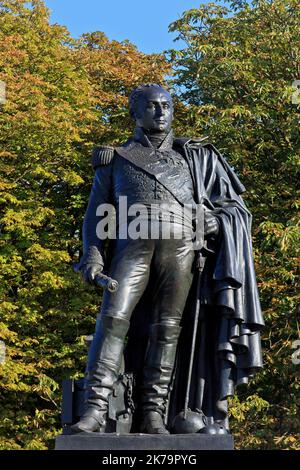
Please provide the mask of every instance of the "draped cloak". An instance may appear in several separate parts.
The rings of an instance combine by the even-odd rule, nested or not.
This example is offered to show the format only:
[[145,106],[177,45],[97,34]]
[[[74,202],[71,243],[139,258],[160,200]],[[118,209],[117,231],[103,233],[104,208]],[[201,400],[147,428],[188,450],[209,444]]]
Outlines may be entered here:
[[[191,385],[189,397],[189,408],[194,411],[202,411],[207,418],[207,423],[222,422],[228,429],[227,408],[227,398],[233,395],[237,385],[248,383],[249,379],[263,367],[260,338],[260,332],[264,325],[258,294],[252,253],[251,230],[251,216],[240,195],[246,190],[232,169],[223,157],[213,145],[190,139],[175,139],[176,146],[189,163],[194,183],[196,204],[202,204],[216,216],[220,224],[220,232],[218,239],[207,245],[205,266],[201,278],[201,289],[197,289],[198,276],[196,272],[182,318],[182,326],[168,407],[168,419],[170,424],[176,414],[183,409],[186,389],[188,366],[190,359],[196,299],[197,291],[200,297],[200,316],[198,324]],[[151,310],[151,276],[150,282],[132,317],[125,354],[125,370],[136,374],[138,384],[141,376],[144,353],[147,343],[147,335]],[[138,390],[135,396],[138,402]]]

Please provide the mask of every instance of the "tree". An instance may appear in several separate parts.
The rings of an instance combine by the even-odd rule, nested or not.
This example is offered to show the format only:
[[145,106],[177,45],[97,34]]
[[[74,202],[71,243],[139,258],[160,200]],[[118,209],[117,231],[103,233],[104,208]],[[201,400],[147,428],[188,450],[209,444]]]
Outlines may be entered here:
[[182,17],[170,26],[187,45],[180,51],[170,50],[169,59],[173,66],[175,75],[173,85],[186,108],[182,108],[182,114],[187,117],[177,122],[177,132],[189,135],[208,135],[235,168],[247,189],[245,199],[254,217],[253,234],[256,266],[263,309],[267,325],[263,340],[265,368],[246,390],[242,390],[231,402],[232,430],[238,447],[300,449],[299,424],[299,382],[297,366],[291,361],[293,341],[299,338],[299,325],[297,321],[296,258],[299,254],[299,227],[297,189],[299,154],[299,104],[295,103],[296,94],[293,82],[300,77],[300,6],[298,0],[256,0],[251,2],[231,1],[229,8],[212,3],[185,12]]
[[[42,0],[0,0],[0,79],[6,83],[8,101],[0,107],[0,337],[6,344],[6,360],[0,364],[0,401],[6,405],[0,410],[0,449],[44,449],[53,446],[53,439],[59,432],[60,384],[63,377],[81,375],[85,364],[86,352],[84,337],[92,332],[100,299],[99,292],[85,286],[72,271],[72,263],[78,260],[81,247],[80,237],[81,223],[92,179],[89,157],[94,144],[116,144],[127,139],[132,127],[127,111],[127,98],[132,88],[143,82],[164,82],[170,67],[161,55],[144,55],[128,42],[109,41],[101,31],[84,35],[78,40],[73,40],[65,27],[49,24],[49,13]],[[298,366],[291,362],[292,342],[299,337],[296,304],[296,262],[298,237],[296,188],[299,153],[299,104],[292,83],[300,77],[300,37],[299,6],[296,0],[255,1],[250,4],[242,0],[234,0],[228,7],[212,4],[185,12],[171,27],[186,43],[186,49],[170,52],[168,58],[175,74],[171,84],[175,92],[177,135],[207,135],[220,148],[237,171],[247,188],[246,201],[254,216],[253,236],[259,285],[267,326],[264,336],[265,369],[246,390],[241,390],[231,404],[232,428],[238,448],[299,448],[299,393]]]
[[53,445],[53,437],[59,433],[60,385],[63,378],[84,372],[86,352],[84,337],[92,332],[100,300],[99,293],[87,288],[72,271],[72,263],[78,260],[81,245],[80,238],[81,224],[92,180],[90,153],[94,144],[116,143],[126,140],[132,126],[126,112],[126,98],[137,83],[162,80],[169,67],[161,56],[141,54],[130,42],[109,41],[103,33],[97,32],[73,41],[65,27],[49,24],[49,12],[42,1],[7,0],[0,2],[0,79],[6,83],[8,101],[0,107],[0,162],[1,180],[0,185],[1,231],[0,248],[0,339],[6,342],[6,359],[0,366],[0,401],[6,405],[0,410],[0,449],[45,449]]

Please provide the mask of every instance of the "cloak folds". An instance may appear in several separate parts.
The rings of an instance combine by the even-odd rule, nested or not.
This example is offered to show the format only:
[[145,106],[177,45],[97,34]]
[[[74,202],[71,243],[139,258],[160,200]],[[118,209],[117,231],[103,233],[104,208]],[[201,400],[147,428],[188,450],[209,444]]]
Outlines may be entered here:
[[[221,228],[219,237],[207,251],[205,267],[201,277],[200,299],[201,305],[198,327],[189,402],[189,408],[194,411],[201,409],[208,419],[208,423],[223,422],[228,428],[227,409],[227,397],[233,395],[236,385],[245,384],[263,366],[260,339],[260,332],[264,325],[258,294],[252,254],[251,231],[251,216],[241,197],[245,189],[226,161],[213,145],[185,139],[177,139],[174,143],[189,163],[195,186],[195,202],[203,205],[218,218]],[[169,423],[183,409],[187,379],[188,365],[191,353],[191,345],[196,297],[196,276],[188,298],[182,320],[182,329],[178,346],[176,365],[168,410]],[[132,318],[128,342],[125,353],[125,370],[134,371],[138,378],[142,368],[143,351],[147,342],[147,316],[151,297],[151,285],[149,285]]]

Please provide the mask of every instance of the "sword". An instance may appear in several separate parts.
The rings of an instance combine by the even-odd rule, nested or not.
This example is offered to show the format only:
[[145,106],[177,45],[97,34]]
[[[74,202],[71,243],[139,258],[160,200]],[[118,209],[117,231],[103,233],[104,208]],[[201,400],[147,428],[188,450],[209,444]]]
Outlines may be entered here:
[[196,257],[197,280],[196,301],[191,345],[185,396],[184,405],[183,410],[175,416],[172,426],[176,433],[181,434],[198,432],[204,427],[203,414],[189,409],[190,390],[195,353],[196,341],[199,321],[201,298],[200,299],[201,291],[201,279],[206,259],[204,255],[205,251],[204,228],[204,220],[205,210],[203,206],[198,206],[197,221],[198,222],[197,229],[197,238],[199,250]]

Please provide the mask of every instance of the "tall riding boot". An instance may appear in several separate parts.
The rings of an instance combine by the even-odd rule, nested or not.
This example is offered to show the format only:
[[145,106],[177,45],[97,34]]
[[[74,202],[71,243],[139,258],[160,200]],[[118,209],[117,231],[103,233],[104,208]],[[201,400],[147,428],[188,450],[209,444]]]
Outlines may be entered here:
[[105,432],[109,396],[112,392],[113,386],[118,377],[122,360],[125,339],[129,326],[129,321],[123,318],[106,315],[100,318],[100,324],[96,331],[89,353],[89,357],[86,378],[85,405],[85,411],[79,422],[71,427],[73,432]]
[[162,323],[153,324],[151,328],[148,346],[143,373],[142,396],[142,407],[143,419],[141,428],[141,432],[152,434],[168,434],[164,423],[164,419],[166,411],[166,405],[170,389],[176,354],[178,340],[181,328],[173,321],[167,321]]

